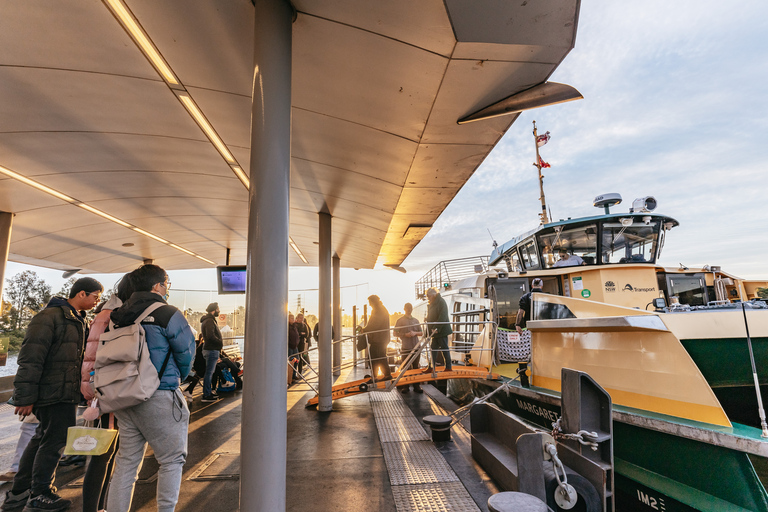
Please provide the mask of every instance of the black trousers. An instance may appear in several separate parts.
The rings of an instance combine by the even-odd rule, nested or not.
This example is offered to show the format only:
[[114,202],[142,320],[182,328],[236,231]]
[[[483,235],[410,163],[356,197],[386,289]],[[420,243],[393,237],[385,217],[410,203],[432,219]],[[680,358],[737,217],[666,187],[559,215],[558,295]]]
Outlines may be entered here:
[[33,408],[33,412],[40,422],[32,438],[26,448],[20,460],[19,469],[14,479],[12,493],[17,494],[30,489],[33,497],[50,491],[61,454],[66,444],[68,427],[76,425],[76,404],[61,403]]
[[[89,463],[84,476],[82,491],[83,501],[83,512],[96,512],[105,509],[108,486],[114,467],[115,462],[114,455],[119,445],[119,436],[117,436],[104,454],[96,456],[92,456]],[[109,424],[109,413],[101,416],[101,424],[102,428],[108,428]],[[115,428],[117,428],[117,421],[115,418]]]
[[[372,343],[369,348],[371,362],[373,374],[377,380],[387,380],[391,379],[391,373],[387,356],[387,344],[383,343]],[[382,376],[379,376],[379,371],[381,371]]]

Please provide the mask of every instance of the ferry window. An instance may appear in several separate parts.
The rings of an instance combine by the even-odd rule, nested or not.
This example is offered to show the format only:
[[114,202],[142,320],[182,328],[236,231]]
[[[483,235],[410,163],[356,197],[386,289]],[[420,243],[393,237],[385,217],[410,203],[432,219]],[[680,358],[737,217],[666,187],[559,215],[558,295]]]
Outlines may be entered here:
[[603,223],[603,231],[601,253],[602,251],[602,263],[635,263],[654,262],[657,249],[659,226],[659,221],[645,223],[639,218],[628,217],[623,219],[616,219]]
[[532,240],[520,247],[521,256],[525,269],[532,269],[539,268],[539,261],[534,242]]
[[695,305],[706,305],[705,288],[703,278],[698,276],[674,276],[668,275],[669,285],[669,292],[670,296],[677,296],[680,304]]
[[523,268],[521,264],[516,250],[513,251],[504,255],[504,260],[506,264],[508,272],[513,272],[523,270]]
[[539,246],[542,257],[542,264],[544,268],[596,264],[598,237],[596,224],[588,224],[575,227],[557,226],[546,232],[541,232],[538,236]]
[[495,294],[496,304],[496,314],[499,323],[498,326],[507,329],[514,329],[514,327],[520,299],[528,290],[528,279],[524,278],[517,278],[513,279],[498,280],[493,283],[493,294]]

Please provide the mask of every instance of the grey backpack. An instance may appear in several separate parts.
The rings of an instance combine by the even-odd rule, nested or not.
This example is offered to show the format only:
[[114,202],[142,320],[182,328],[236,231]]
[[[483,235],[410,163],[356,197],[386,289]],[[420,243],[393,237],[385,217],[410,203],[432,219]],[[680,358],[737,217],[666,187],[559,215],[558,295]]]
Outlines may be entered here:
[[94,394],[98,401],[99,409],[102,414],[116,411],[137,405],[149,399],[159,387],[161,377],[168,363],[171,353],[170,348],[161,369],[157,371],[150,358],[149,349],[141,322],[154,311],[166,304],[157,302],[148,307],[132,324],[116,328],[111,320],[109,330],[100,335],[94,366]]

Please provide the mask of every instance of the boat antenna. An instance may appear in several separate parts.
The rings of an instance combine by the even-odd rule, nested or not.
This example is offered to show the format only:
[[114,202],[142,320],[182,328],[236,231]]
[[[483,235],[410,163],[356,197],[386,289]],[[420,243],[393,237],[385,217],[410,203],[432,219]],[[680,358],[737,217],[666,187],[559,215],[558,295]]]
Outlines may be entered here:
[[487,228],[487,230],[492,240],[493,247],[495,250],[498,246],[498,244],[494,237],[492,235],[489,228]]
[[[541,170],[544,163],[541,159],[539,152],[539,144],[544,145],[549,138],[549,132],[543,135],[541,139],[539,137],[537,133],[536,121],[534,119],[533,124],[533,135],[536,154],[536,161],[533,165],[538,168],[538,173],[540,189],[540,197],[542,208],[540,215],[540,224],[545,224],[549,222],[547,211],[546,201],[543,186],[543,176]],[[546,167],[549,167],[549,164],[545,164]]]

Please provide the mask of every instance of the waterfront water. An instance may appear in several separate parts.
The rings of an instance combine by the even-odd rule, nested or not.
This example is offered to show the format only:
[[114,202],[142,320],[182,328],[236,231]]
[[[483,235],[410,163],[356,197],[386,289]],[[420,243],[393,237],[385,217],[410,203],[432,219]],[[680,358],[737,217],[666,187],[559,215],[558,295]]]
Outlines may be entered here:
[[9,354],[7,359],[6,366],[0,366],[0,377],[15,375],[18,367],[17,364],[17,354],[12,354],[14,355]]

